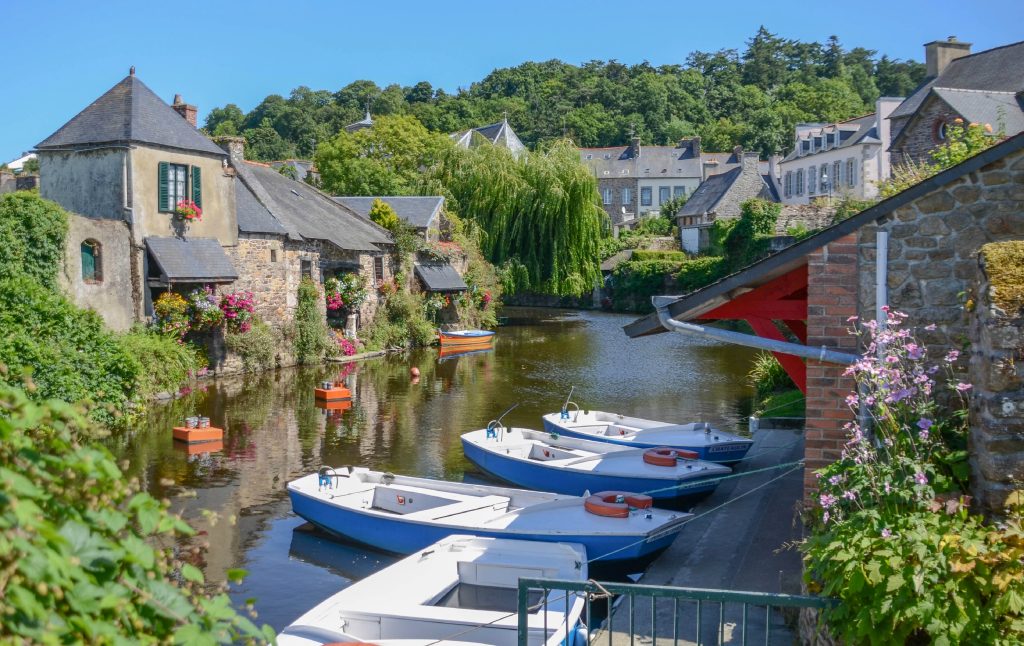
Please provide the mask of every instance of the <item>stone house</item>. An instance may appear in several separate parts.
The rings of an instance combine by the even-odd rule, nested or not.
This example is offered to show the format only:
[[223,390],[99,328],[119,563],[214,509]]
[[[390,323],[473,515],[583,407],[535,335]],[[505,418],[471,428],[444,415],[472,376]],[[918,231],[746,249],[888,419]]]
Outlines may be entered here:
[[927,76],[925,82],[918,88],[889,115],[891,139],[890,152],[893,163],[899,163],[902,159],[928,161],[930,152],[945,141],[946,127],[958,118],[968,123],[990,124],[995,132],[1011,136],[1024,130],[1024,41],[970,54],[971,45],[951,37],[945,41],[935,41],[925,45]]
[[369,219],[369,213],[375,200],[379,199],[390,206],[404,223],[411,227],[427,242],[438,242],[444,223],[444,196],[335,196],[333,199],[356,213],[365,219]]
[[798,124],[795,130],[794,148],[779,164],[783,204],[806,204],[817,198],[848,197],[860,200],[871,199],[878,195],[877,183],[889,176],[889,155],[887,149],[889,122],[886,118],[904,99],[883,97],[877,101],[875,113],[833,124]]
[[[196,108],[176,98],[170,106],[131,73],[36,147],[40,162],[40,195],[61,204],[71,215],[62,283],[70,297],[81,306],[97,310],[112,329],[123,330],[152,317],[154,299],[167,290],[186,292],[211,283],[220,291],[253,291],[258,304],[258,313],[273,326],[286,329],[292,322],[299,278],[305,273],[319,282],[336,271],[360,271],[371,285],[390,276],[390,234],[304,183],[290,180],[271,168],[243,162],[243,139],[226,138],[227,152],[196,129]],[[174,211],[180,201],[192,201],[203,210],[200,220],[185,220]],[[364,321],[371,318],[376,304],[376,290],[357,313]]]
[[741,154],[741,163],[727,171],[713,175],[704,180],[677,214],[676,221],[679,228],[682,249],[690,253],[697,253],[706,249],[710,243],[710,229],[717,220],[739,218],[741,214],[740,205],[751,198],[760,198],[775,202],[779,201],[775,183],[770,176],[762,173],[757,152],[750,152]]
[[[824,360],[829,351],[855,356],[862,349],[848,332],[851,315],[866,320],[881,318],[881,304],[908,314],[916,335],[935,356],[969,347],[955,369],[973,384],[970,408],[971,432],[969,442],[973,495],[985,508],[996,510],[1024,480],[1024,370],[1018,362],[1024,351],[1024,311],[1004,311],[995,306],[984,259],[987,248],[1024,239],[1024,132],[745,269],[663,306],[666,319],[695,322],[725,319],[746,319],[759,337],[785,341],[784,330],[800,343],[790,343],[791,352],[775,354],[806,397],[805,488],[808,495],[815,489],[814,471],[837,459],[846,440],[843,424],[853,416],[844,399],[854,388],[852,378],[844,375],[845,365]],[[660,317],[652,314],[625,327],[631,338],[664,331]],[[758,337],[744,335],[741,344],[757,347]]]

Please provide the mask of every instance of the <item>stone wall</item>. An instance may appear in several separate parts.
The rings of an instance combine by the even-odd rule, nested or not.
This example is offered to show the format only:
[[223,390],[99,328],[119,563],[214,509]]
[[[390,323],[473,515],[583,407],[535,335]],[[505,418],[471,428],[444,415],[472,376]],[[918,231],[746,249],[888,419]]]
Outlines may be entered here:
[[934,96],[929,96],[915,114],[909,118],[901,133],[900,140],[890,152],[892,165],[897,165],[908,160],[919,161],[930,161],[930,152],[943,142],[937,138],[937,124],[941,122],[950,123],[961,116],[942,100]]
[[[812,252],[808,259],[808,294],[807,345],[855,353],[857,343],[856,338],[848,333],[848,318],[857,313],[857,277],[859,269],[856,234],[850,234]],[[854,379],[843,375],[845,366],[809,360],[807,366],[805,445],[805,495],[809,496],[817,487],[814,471],[826,466],[839,458],[846,439],[845,423],[851,419],[851,413],[845,402],[845,397],[855,389]]]
[[[136,297],[139,293],[133,284],[138,276],[132,265],[138,256],[138,250],[133,249],[128,223],[119,219],[98,219],[69,214],[69,226],[64,255],[64,267],[59,276],[63,288],[76,305],[96,311],[110,328],[120,331],[129,329],[138,319],[141,309],[141,300]],[[85,282],[82,276],[82,243],[88,240],[98,242],[100,246],[100,280]]]
[[[629,177],[623,178],[608,178],[598,177],[598,191],[602,198],[602,207],[608,215],[614,225],[620,225],[623,221],[622,206],[628,212],[634,214],[634,218],[638,212],[637,207],[639,200],[636,178]],[[627,203],[623,203],[623,191],[626,187],[633,190],[632,200]],[[611,189],[612,195],[612,200],[610,204],[603,204],[603,193],[606,188]]]
[[[1000,511],[1004,506],[1008,495],[1024,486],[1024,311],[1021,307],[1021,296],[1024,292],[1020,279],[1024,271],[1024,241],[989,244],[983,247],[979,267],[977,298],[970,328],[971,355],[969,368],[970,382],[974,385],[970,412],[971,428],[970,441],[973,491],[980,505],[988,511]],[[999,267],[999,263],[1013,263],[1014,267]]]

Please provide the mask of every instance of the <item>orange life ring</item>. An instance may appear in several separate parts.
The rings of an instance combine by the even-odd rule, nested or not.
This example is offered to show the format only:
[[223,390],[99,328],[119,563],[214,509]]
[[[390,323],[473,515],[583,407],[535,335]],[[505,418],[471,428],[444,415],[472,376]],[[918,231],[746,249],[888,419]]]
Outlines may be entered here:
[[670,467],[676,466],[678,459],[699,459],[699,454],[693,451],[679,449],[675,449],[662,447],[649,449],[643,453],[643,461],[648,464],[659,466]]
[[614,491],[606,491],[591,495],[585,500],[584,507],[587,512],[604,517],[627,518],[631,508],[647,509],[653,506],[653,500],[650,496],[628,492]]

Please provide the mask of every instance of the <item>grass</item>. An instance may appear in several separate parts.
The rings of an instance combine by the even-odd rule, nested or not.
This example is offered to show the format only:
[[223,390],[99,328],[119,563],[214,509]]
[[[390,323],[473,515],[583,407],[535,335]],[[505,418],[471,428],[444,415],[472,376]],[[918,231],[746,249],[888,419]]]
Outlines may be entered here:
[[1016,315],[1024,306],[1024,241],[1007,241],[986,244],[980,248],[991,288],[991,295],[993,303],[1009,315]]
[[762,401],[755,412],[756,416],[779,417],[805,417],[805,398],[801,390],[795,389],[772,394]]

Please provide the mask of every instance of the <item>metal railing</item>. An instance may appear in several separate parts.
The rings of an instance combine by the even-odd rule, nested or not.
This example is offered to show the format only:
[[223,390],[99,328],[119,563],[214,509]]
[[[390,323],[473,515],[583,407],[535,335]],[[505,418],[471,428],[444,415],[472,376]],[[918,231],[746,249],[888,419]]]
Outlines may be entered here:
[[[590,633],[591,643],[600,645],[606,638],[609,646],[628,644],[657,644],[660,637],[665,644],[670,638],[673,644],[726,644],[771,643],[788,644],[793,643],[791,626],[795,623],[795,610],[802,608],[825,608],[834,605],[837,601],[826,597],[599,582],[545,579],[520,579],[518,590],[518,646],[527,646],[527,630],[528,612],[547,611],[543,605],[531,608],[528,603],[530,590],[542,590],[544,600],[550,591],[578,592],[586,595],[585,618],[593,632],[596,628],[595,616],[607,613],[602,630],[607,634],[595,639],[595,633]],[[592,604],[596,601],[608,603],[595,614]],[[788,617],[783,609],[792,609]],[[570,643],[565,646],[580,646]]]

